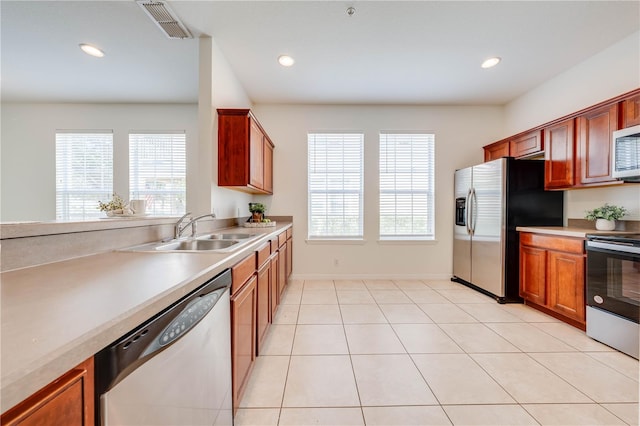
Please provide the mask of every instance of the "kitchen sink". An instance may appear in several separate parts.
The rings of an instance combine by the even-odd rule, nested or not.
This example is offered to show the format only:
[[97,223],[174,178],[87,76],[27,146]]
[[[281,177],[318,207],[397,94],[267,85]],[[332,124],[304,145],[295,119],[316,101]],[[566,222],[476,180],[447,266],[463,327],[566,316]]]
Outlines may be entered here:
[[121,251],[136,251],[159,252],[210,252],[229,253],[241,248],[261,237],[264,234],[252,233],[254,234],[242,233],[217,233],[202,235],[197,237],[183,238],[166,241],[160,241],[145,244],[120,250]]
[[251,238],[256,236],[260,234],[233,233],[221,233],[219,234],[212,234],[204,236],[198,237],[198,239],[203,240],[242,240]]
[[215,250],[225,249],[237,244],[238,244],[238,241],[228,240],[194,239],[194,240],[177,241],[158,246],[154,249],[162,251],[167,250],[174,250],[182,251],[186,250],[190,251]]

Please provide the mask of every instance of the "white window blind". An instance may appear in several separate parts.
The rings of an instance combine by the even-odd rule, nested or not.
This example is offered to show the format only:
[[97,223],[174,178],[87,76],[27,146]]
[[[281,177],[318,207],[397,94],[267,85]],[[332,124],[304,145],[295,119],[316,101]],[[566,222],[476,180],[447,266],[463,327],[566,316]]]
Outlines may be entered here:
[[181,215],[185,213],[186,193],[186,134],[182,133],[137,133],[129,135],[129,171],[130,199],[146,199],[146,213],[153,216],[168,215]]
[[381,133],[380,138],[380,165],[379,169],[380,191],[380,239],[434,239],[434,202],[435,134],[415,134],[407,133],[403,134]]
[[56,155],[56,220],[82,220],[101,217],[105,215],[98,210],[98,201],[106,202],[111,199],[113,190],[113,133],[88,132],[84,133],[76,132],[57,132],[55,145]]
[[308,239],[355,238],[362,238],[363,234],[363,150],[364,138],[363,134],[312,133],[308,135]]

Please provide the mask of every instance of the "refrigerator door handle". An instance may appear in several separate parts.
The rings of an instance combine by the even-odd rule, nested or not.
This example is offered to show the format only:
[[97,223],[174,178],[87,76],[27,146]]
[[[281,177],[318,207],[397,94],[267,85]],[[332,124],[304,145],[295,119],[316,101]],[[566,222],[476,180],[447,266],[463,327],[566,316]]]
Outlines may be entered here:
[[466,229],[468,234],[470,235],[472,234],[470,217],[471,219],[471,195],[472,193],[470,188],[468,192],[466,199],[465,206],[465,216],[466,214],[465,223]]
[[471,201],[470,205],[471,209],[471,213],[470,214],[471,218],[470,229],[471,230],[470,234],[473,236],[475,233],[476,226],[477,220],[477,198],[475,188],[472,188],[470,193]]

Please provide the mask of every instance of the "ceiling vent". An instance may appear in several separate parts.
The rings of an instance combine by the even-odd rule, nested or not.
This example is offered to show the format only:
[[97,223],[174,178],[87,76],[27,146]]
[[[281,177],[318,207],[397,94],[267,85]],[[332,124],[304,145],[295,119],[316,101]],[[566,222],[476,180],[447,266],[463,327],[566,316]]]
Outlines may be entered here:
[[180,39],[193,38],[191,34],[181,21],[179,20],[171,10],[166,2],[162,1],[136,0],[136,2],[162,31],[171,39]]

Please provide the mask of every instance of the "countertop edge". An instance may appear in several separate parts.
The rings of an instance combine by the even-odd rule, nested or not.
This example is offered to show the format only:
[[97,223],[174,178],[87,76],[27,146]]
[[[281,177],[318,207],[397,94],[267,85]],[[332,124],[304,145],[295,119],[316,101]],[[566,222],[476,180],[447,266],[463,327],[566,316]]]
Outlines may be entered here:
[[620,231],[600,231],[595,229],[591,229],[574,227],[532,227],[525,226],[521,227],[516,227],[516,231],[561,236],[569,237],[586,238],[587,235],[596,234],[627,234],[630,232]]

